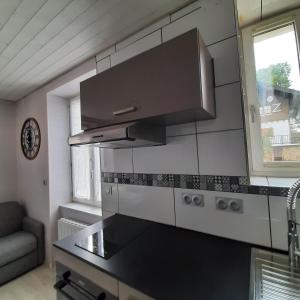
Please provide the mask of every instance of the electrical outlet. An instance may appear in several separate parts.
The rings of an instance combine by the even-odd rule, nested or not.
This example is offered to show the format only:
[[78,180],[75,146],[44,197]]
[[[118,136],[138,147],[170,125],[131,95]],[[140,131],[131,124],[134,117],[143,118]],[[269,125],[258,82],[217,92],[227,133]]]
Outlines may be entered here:
[[204,207],[204,195],[198,194],[193,194],[183,193],[182,196],[182,200],[184,204],[188,205],[192,205],[202,207]]
[[216,209],[219,210],[230,212],[239,213],[243,213],[243,200],[234,198],[220,197],[216,197],[215,199],[216,205]]
[[194,194],[193,196],[192,194],[192,201],[193,205],[197,206],[204,207],[204,196],[199,194],[198,196],[198,194]]
[[184,203],[184,204],[189,205],[192,203],[192,199],[190,194],[182,194],[182,199]]

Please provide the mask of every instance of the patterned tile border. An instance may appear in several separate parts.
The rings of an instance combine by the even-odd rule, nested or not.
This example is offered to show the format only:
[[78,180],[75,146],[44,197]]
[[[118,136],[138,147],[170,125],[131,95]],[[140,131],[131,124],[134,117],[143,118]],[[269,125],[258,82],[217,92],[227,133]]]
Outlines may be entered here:
[[226,192],[253,194],[280,196],[286,197],[288,192],[288,188],[280,187],[255,186],[248,184],[248,178],[244,176],[223,176],[201,175],[188,175],[166,174],[154,174],[120,173],[113,173],[103,172],[101,178],[102,182],[138,185],[150,186],[167,187],[204,190]]

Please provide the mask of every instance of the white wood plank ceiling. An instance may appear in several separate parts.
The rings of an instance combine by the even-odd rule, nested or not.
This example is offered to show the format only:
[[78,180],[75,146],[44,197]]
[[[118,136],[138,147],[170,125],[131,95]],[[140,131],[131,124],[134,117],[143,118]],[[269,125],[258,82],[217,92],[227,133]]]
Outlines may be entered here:
[[171,12],[192,1],[188,0],[0,0],[0,99],[12,100],[14,101],[20,99],[45,83],[91,57],[104,49]]
[[236,0],[237,6],[239,25],[240,27],[244,27],[251,24],[276,14],[290,10],[294,8],[300,8],[300,0]]

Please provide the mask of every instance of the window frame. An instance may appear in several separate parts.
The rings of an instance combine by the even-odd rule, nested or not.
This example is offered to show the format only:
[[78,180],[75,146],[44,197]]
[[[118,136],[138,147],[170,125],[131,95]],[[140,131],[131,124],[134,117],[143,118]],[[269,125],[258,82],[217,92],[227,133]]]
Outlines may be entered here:
[[[98,150],[99,152],[99,179],[100,180],[99,185],[100,189],[99,190],[99,198],[98,200],[96,194],[95,189],[95,185],[96,187],[95,180],[96,180],[94,175],[95,171],[95,164],[97,163],[95,157],[98,154],[93,153],[94,151],[94,147],[90,147],[89,152],[90,165],[89,169],[90,181],[90,198],[80,198],[75,196],[74,189],[74,179],[73,160],[73,156],[74,154],[72,150],[72,147],[70,147],[71,163],[71,172],[72,194],[72,202],[79,203],[87,205],[94,207],[102,207],[101,186],[101,166],[100,149]],[[69,109],[71,135],[72,135],[72,127],[71,106],[71,102],[74,101],[80,101],[80,96],[77,96],[70,99],[70,111]]]
[[[94,154],[92,153],[93,149],[91,146],[90,151],[90,165],[94,166],[90,168],[90,197],[89,199],[76,197],[74,194],[74,188],[73,184],[74,180],[73,178],[74,174],[72,165],[71,165],[72,185],[72,202],[80,203],[83,204],[96,207],[102,207],[101,194],[101,187],[100,188],[100,191],[99,200],[96,199],[95,187],[94,168],[95,163]],[[101,163],[100,165],[100,180],[101,180]],[[99,155],[100,155],[100,151],[99,150]],[[99,161],[100,159],[100,157],[99,156]],[[73,155],[72,152],[71,155]],[[101,182],[100,183],[100,185],[101,186]]]
[[261,131],[260,122],[258,121],[259,115],[259,106],[257,94],[256,75],[253,36],[257,34],[269,31],[273,29],[279,28],[289,24],[293,24],[295,29],[297,46],[298,46],[298,59],[300,62],[300,49],[299,45],[300,33],[300,9],[297,9],[291,12],[282,14],[257,23],[253,25],[241,29],[240,43],[241,55],[241,64],[242,84],[244,104],[244,111],[248,158],[248,164],[250,176],[264,176],[287,177],[299,176],[300,168],[300,162],[271,162],[267,163],[263,161],[263,153],[261,145]]

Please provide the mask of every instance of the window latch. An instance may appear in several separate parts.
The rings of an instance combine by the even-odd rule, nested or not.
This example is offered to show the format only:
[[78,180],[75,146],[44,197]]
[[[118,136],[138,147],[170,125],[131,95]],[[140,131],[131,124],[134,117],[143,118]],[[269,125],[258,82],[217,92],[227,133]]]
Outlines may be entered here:
[[250,105],[250,112],[251,122],[254,123],[255,123],[255,119],[256,111],[255,105]]

